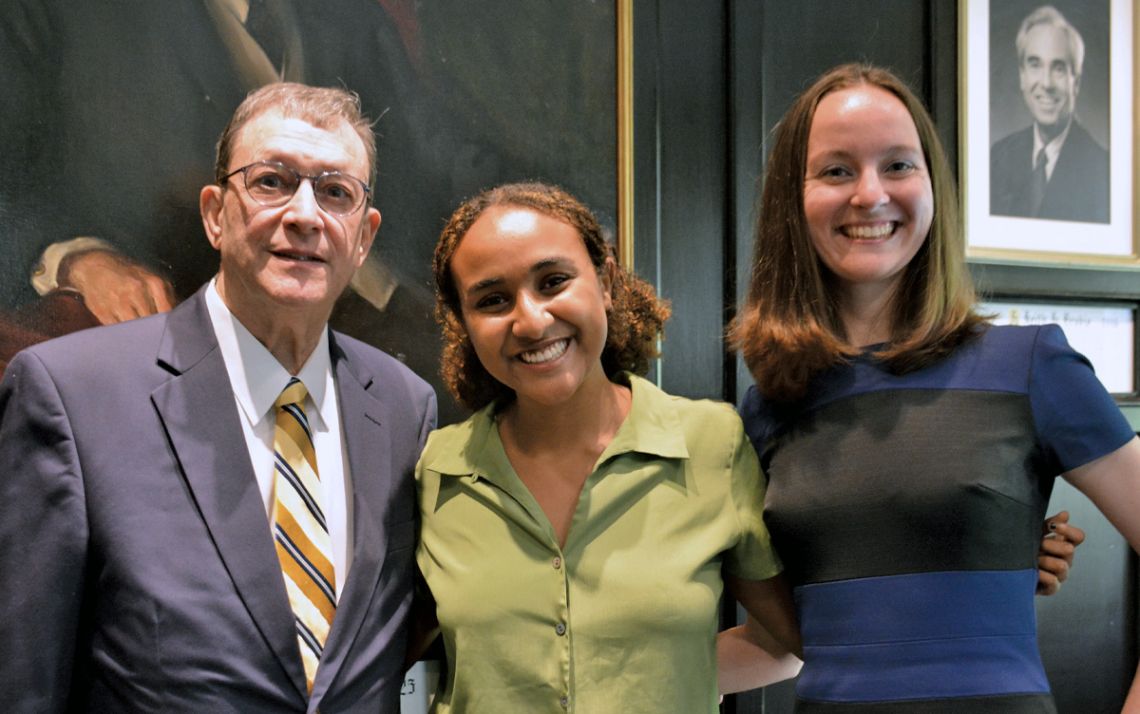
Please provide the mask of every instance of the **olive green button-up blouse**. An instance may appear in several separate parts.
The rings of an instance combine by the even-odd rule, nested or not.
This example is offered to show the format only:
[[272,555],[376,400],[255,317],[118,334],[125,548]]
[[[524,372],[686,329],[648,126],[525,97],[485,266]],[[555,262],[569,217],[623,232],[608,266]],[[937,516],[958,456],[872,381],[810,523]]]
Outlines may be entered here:
[[464,422],[432,433],[416,471],[422,519],[417,561],[435,600],[448,662],[434,706],[434,712],[685,713],[717,711],[715,636],[723,570],[745,579],[763,580],[781,570],[762,519],[765,484],[755,454],[735,410],[725,404],[672,397],[640,377],[621,375],[632,387],[632,409],[584,484],[564,549],[560,548],[549,520],[514,471],[499,438],[492,405]]

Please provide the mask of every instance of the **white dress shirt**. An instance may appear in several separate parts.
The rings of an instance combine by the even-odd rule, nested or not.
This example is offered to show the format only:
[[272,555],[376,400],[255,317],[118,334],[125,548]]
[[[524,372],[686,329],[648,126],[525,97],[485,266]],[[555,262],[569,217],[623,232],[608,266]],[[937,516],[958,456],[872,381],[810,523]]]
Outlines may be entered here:
[[[216,289],[215,280],[206,287],[205,301],[232,388],[250,458],[267,514],[267,530],[273,531],[269,519],[273,503],[274,470],[273,441],[276,419],[273,404],[292,376],[228,309]],[[337,595],[339,600],[351,564],[352,548],[351,537],[353,520],[350,476],[329,349],[327,328],[313,352],[296,376],[308,390],[304,408],[310,423],[322,489],[322,505],[331,538]]]
[[1059,135],[1045,144],[1038,125],[1034,122],[1034,147],[1030,162],[1030,170],[1034,168],[1038,154],[1044,147],[1046,159],[1045,167],[1047,180],[1050,179],[1072,124],[1071,119],[1069,123]]

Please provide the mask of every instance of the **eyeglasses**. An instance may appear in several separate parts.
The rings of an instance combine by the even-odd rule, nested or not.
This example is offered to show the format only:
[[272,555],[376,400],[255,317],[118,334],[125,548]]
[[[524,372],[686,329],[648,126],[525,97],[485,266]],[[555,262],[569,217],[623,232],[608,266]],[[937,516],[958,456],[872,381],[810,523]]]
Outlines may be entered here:
[[314,175],[301,174],[292,168],[276,161],[258,161],[235,170],[223,177],[223,184],[238,173],[243,174],[245,188],[251,198],[262,206],[277,207],[285,204],[294,196],[304,178],[310,180],[317,204],[326,211],[344,216],[354,213],[365,201],[371,190],[364,181],[338,171],[327,171]]

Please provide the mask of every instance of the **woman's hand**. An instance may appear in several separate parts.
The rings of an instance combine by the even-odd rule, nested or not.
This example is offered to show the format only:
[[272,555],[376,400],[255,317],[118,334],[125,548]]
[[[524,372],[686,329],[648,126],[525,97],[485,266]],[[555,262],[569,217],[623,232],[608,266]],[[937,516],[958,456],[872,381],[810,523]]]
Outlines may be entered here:
[[1073,560],[1075,549],[1085,540],[1085,533],[1079,528],[1069,523],[1069,513],[1065,510],[1044,520],[1043,535],[1038,555],[1038,574],[1037,595],[1052,595],[1058,592],[1062,583],[1067,579]]

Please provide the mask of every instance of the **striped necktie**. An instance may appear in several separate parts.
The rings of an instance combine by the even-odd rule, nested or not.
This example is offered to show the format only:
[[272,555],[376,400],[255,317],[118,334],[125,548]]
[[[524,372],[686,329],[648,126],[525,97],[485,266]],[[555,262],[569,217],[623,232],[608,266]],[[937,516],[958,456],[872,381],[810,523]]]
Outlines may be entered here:
[[321,504],[322,493],[310,427],[302,405],[308,392],[303,383],[293,377],[276,402],[276,426],[274,440],[275,475],[273,517],[275,542],[290,603],[294,613],[296,629],[308,687],[311,692],[317,669],[334,615],[336,604],[331,542]]

